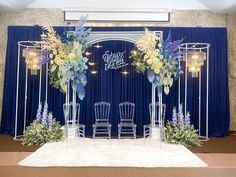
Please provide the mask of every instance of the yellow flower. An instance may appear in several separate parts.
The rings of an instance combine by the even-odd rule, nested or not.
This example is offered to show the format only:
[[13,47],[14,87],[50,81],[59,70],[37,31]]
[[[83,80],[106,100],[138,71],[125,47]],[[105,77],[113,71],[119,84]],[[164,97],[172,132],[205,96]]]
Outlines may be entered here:
[[156,32],[152,32],[147,29],[145,29],[145,33],[137,42],[137,48],[141,51],[146,53],[147,52],[151,50],[152,51],[154,51],[156,46],[156,44],[158,40],[158,38],[156,34],[154,33]]
[[148,65],[151,65],[153,61],[152,59],[148,59],[147,61]]
[[76,59],[76,55],[73,53],[69,53],[69,55],[67,57],[68,60],[72,61]]
[[50,53],[49,58],[53,59],[53,54],[51,54]]
[[57,65],[63,65],[64,63],[64,62],[60,57],[58,54],[55,58],[55,60],[54,60]]
[[157,75],[158,74],[160,73],[160,69],[159,68],[155,68],[154,71]]
[[57,55],[57,50],[55,48],[53,51],[54,56],[55,55]]
[[159,74],[163,65],[163,62],[159,61],[161,60],[155,59],[157,60],[153,60],[153,62],[151,66],[151,70],[152,68],[156,74]]
[[157,51],[153,50],[155,51],[149,51],[145,54],[144,59],[144,60],[151,59],[156,59],[159,54],[158,55]]

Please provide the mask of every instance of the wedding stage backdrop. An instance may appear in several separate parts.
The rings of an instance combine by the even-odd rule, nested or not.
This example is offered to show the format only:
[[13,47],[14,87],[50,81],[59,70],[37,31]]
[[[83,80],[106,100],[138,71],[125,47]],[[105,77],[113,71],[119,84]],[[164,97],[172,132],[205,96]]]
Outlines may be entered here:
[[[94,122],[94,102],[105,101],[111,103],[110,120],[112,124],[112,134],[117,135],[117,126],[119,122],[119,115],[118,104],[125,101],[134,102],[136,106],[135,113],[135,121],[137,125],[137,134],[142,135],[143,129],[143,125],[150,122],[148,106],[151,101],[151,85],[145,76],[136,72],[129,59],[130,51],[134,48],[134,44],[123,41],[106,41],[97,43],[102,47],[96,47],[96,43],[86,50],[92,54],[88,57],[90,62],[94,62],[95,66],[90,66],[87,72],[88,82],[86,86],[86,92],[85,99],[80,103],[81,107],[80,122],[86,124],[86,135],[92,135],[92,125]],[[155,31],[162,31],[164,40],[171,31],[174,40],[183,38],[185,42],[201,42],[210,43],[209,70],[209,136],[215,136],[219,137],[227,135],[229,130],[229,105],[228,82],[227,53],[227,30],[224,28],[184,28],[154,27],[149,29]],[[6,60],[2,118],[1,133],[14,134],[16,86],[17,58],[17,41],[40,40],[40,35],[42,32],[42,28],[38,26],[31,27],[29,26],[10,26],[8,29],[8,40]],[[38,102],[38,90],[39,76],[29,75],[28,80],[27,122],[27,125],[35,119]],[[193,78],[188,73],[188,110],[191,114],[191,122],[198,128],[198,79]],[[49,85],[48,88],[48,99],[49,111],[52,111],[54,116],[64,125],[64,118],[62,105],[65,101],[65,96],[56,89]],[[18,119],[18,131],[22,134],[23,127],[25,76],[25,62],[23,57],[20,61],[21,72],[20,70],[20,77]],[[178,82],[174,82],[173,87],[168,95],[163,97],[163,101],[167,106],[166,115],[166,119],[171,119],[172,110],[173,106],[178,106]],[[143,31],[144,27],[95,27],[91,31]],[[201,126],[204,134],[205,126],[205,111],[206,106],[204,101],[206,96],[206,84],[204,81],[202,84],[202,124]],[[118,55],[125,60],[119,64],[114,66],[104,61],[103,59],[112,55]],[[45,102],[45,79],[42,84],[42,96],[41,100]],[[65,27],[56,27],[55,30],[62,35]],[[203,79],[206,74],[206,67],[202,67]],[[184,80],[182,75],[181,80],[182,88],[184,88]],[[97,70],[97,74],[91,74],[92,70]],[[185,101],[183,96],[181,96],[181,102]],[[182,89],[180,94],[184,95],[184,90]],[[127,70],[128,74],[120,73]]]

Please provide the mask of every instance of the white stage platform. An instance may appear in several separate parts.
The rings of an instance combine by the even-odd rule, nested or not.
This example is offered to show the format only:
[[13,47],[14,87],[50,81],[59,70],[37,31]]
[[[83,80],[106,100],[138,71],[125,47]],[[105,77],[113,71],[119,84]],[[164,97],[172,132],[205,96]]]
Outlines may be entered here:
[[109,140],[99,139],[94,140],[85,138],[86,139],[82,139],[76,140],[69,140],[67,143],[65,142],[48,143],[43,146],[35,152],[20,162],[19,163],[20,166],[43,167],[148,167],[205,167],[208,165],[200,159],[194,154],[182,145],[174,145],[170,144],[162,143],[156,140],[142,139],[133,140],[121,139],[123,140],[113,139]]

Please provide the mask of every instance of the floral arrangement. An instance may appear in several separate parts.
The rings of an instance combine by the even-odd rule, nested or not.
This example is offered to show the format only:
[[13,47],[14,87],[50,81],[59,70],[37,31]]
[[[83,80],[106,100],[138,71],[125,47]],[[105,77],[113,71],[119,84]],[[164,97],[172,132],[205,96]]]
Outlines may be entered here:
[[164,91],[167,95],[172,85],[174,80],[179,78],[179,76],[182,72],[179,66],[179,60],[182,53],[180,52],[178,48],[182,41],[183,40],[172,41],[170,33],[166,40],[162,40],[153,32],[146,29],[144,35],[137,41],[136,45],[137,49],[131,52],[131,57],[134,61],[133,60],[133,65],[135,66],[137,71],[143,73],[147,70],[148,80],[156,86],[164,86]]
[[182,103],[179,107],[179,112],[176,111],[176,108],[173,108],[172,119],[172,121],[169,121],[166,126],[166,131],[165,133],[167,142],[169,143],[176,144],[181,144],[187,147],[196,146],[200,146],[201,144],[198,138],[197,130],[195,130],[193,125],[191,125],[190,120],[190,113],[188,112],[186,116],[187,117],[184,117],[183,112],[183,108]]
[[50,83],[56,88],[60,89],[61,92],[66,92],[67,82],[71,80],[72,86],[77,92],[78,96],[82,101],[85,95],[85,86],[87,82],[86,71],[88,68],[87,64],[88,59],[83,56],[83,52],[87,45],[87,39],[90,33],[91,29],[85,29],[84,25],[86,21],[86,17],[82,17],[73,31],[68,31],[70,30],[64,32],[64,38],[62,38],[54,31],[53,27],[43,27],[44,33],[40,36],[44,44],[42,53],[43,55],[42,64],[49,63],[49,69]]
[[34,145],[42,145],[48,142],[54,142],[62,140],[63,136],[63,130],[62,130],[60,125],[58,121],[57,123],[51,112],[48,115],[48,106],[46,102],[44,105],[43,114],[42,111],[42,107],[41,102],[38,107],[36,118],[26,129],[23,140],[23,145],[29,145],[27,146]]

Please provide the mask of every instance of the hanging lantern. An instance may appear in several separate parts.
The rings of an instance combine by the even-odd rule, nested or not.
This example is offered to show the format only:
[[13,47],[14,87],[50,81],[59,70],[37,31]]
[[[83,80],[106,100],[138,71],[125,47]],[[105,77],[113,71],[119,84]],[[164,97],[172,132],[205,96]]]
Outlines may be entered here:
[[187,61],[187,65],[189,72],[193,73],[192,74],[192,77],[198,77],[199,73],[201,70],[201,66],[205,65],[204,64],[205,59],[206,61],[206,53],[201,51],[191,51],[186,54],[187,60],[185,59]]
[[41,54],[41,50],[36,48],[24,48],[23,51],[23,56],[25,59],[26,64],[28,68],[29,69],[30,69],[31,76],[32,75],[37,75],[37,72],[40,68]]

